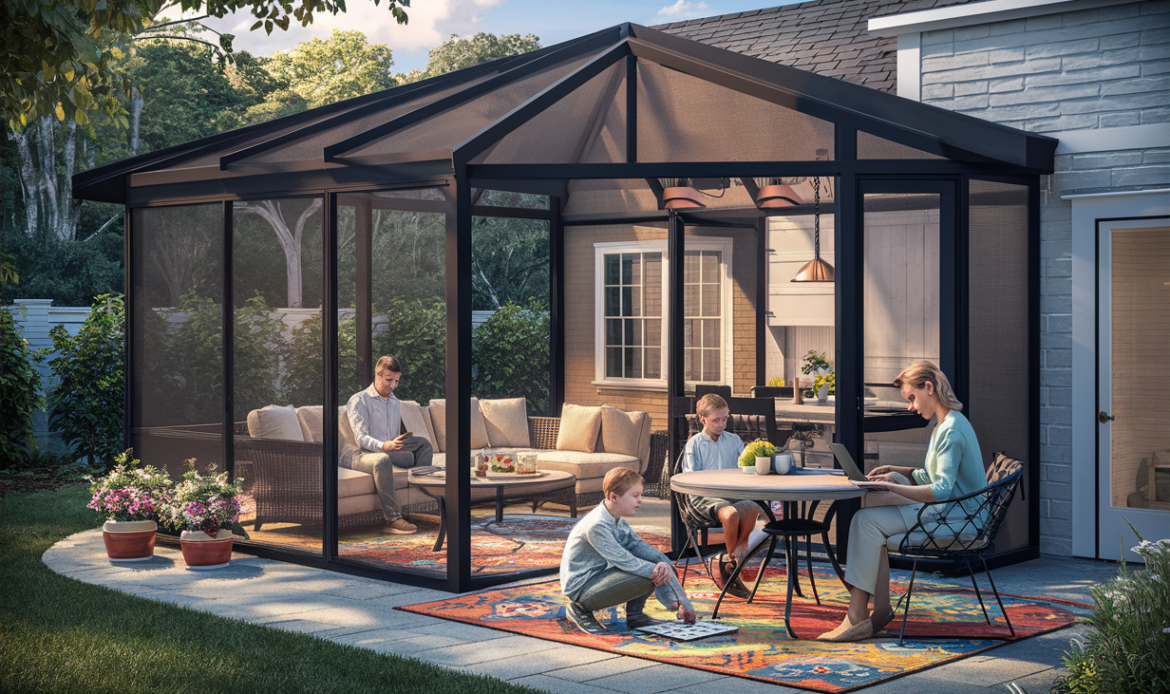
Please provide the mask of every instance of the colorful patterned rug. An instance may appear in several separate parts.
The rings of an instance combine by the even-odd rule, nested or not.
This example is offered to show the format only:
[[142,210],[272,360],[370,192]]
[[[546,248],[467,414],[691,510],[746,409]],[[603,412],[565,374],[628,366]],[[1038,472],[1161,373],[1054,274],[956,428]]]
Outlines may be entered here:
[[[472,575],[487,575],[558,567],[566,539],[578,519],[538,514],[506,514],[502,523],[495,523],[494,509],[472,509]],[[364,562],[433,571],[440,575],[446,573],[446,545],[438,552],[432,551],[438,530],[438,515],[412,514],[408,518],[419,526],[419,533],[411,535],[385,535],[380,526],[342,530],[338,542],[339,555]],[[267,524],[262,531],[249,530],[252,541],[320,553],[320,527]],[[670,535],[638,529],[641,537],[664,552],[670,550]]]
[[[1012,640],[991,595],[988,609],[994,624],[987,626],[973,590],[943,583],[930,575],[916,577],[905,646],[897,646],[898,619],[879,637],[856,643],[837,644],[813,640],[815,636],[836,626],[843,619],[849,594],[831,569],[814,566],[822,606],[813,602],[804,571],[799,575],[808,599],[794,597],[792,619],[799,641],[788,638],[784,625],[785,572],[770,566],[753,604],[732,598],[724,599],[719,621],[740,627],[736,634],[687,643],[625,630],[624,618],[613,611],[602,623],[614,633],[595,636],[580,632],[564,619],[565,603],[556,581],[465,595],[399,609],[605,651],[823,692],[845,692],[982,652],[1004,643],[1067,627],[1080,615],[1089,613],[1090,606],[1047,598],[1001,595],[1017,635]],[[719,593],[704,573],[698,579],[692,569],[686,589],[700,616],[709,616]],[[891,571],[894,593],[904,593],[910,572]],[[650,599],[646,611],[656,618],[671,619],[675,616]],[[751,568],[744,572],[754,579]]]

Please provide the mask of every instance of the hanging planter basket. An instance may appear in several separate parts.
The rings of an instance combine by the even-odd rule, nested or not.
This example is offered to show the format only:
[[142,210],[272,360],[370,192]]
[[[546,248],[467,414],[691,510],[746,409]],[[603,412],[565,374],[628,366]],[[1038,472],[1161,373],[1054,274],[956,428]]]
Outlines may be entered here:
[[213,537],[201,531],[183,531],[180,537],[180,544],[183,557],[189,568],[195,570],[209,570],[227,567],[230,562],[233,544],[233,537],[230,530],[222,529]]
[[103,526],[103,538],[108,558],[112,561],[126,562],[145,561],[152,558],[157,534],[157,524],[154,520],[136,521],[123,521],[107,520]]

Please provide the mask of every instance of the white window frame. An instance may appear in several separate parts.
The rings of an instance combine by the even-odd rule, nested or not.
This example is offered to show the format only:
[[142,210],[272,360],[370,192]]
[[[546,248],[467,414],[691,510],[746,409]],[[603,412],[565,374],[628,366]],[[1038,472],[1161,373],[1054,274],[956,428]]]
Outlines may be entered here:
[[[667,389],[670,364],[669,345],[669,320],[671,305],[669,281],[671,260],[668,255],[668,245],[664,239],[626,242],[595,242],[595,300],[594,305],[595,323],[595,378],[591,384],[606,387],[656,389]],[[607,378],[605,372],[604,315],[604,256],[609,253],[661,253],[663,261],[662,280],[661,353],[662,377],[658,379]],[[733,307],[731,277],[733,238],[686,236],[686,250],[717,251],[723,253],[720,268],[723,369],[724,378],[720,383],[732,383],[734,370]],[[691,390],[697,382],[687,381],[684,387]]]

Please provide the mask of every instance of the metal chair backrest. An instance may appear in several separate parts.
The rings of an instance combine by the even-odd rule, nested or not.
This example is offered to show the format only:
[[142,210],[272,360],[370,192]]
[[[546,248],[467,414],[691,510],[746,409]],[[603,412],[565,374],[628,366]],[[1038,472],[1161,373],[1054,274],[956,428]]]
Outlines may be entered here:
[[708,394],[714,394],[718,395],[726,400],[730,399],[732,396],[731,386],[727,385],[701,384],[695,385],[695,395],[696,399],[700,398]]

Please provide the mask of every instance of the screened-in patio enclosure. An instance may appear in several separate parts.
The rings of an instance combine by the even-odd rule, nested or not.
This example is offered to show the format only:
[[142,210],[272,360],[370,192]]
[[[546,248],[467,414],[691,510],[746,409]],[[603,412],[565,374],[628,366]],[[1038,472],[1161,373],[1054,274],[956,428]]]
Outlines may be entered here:
[[[619,464],[644,473],[650,498],[634,527],[665,549],[681,545],[664,473],[677,457],[696,390],[718,386],[770,409],[778,443],[799,449],[808,465],[833,465],[825,443],[836,439],[867,464],[922,465],[930,430],[906,414],[890,379],[913,360],[932,359],[949,375],[987,455],[1000,450],[1025,461],[1025,499],[1017,499],[995,545],[1002,562],[1036,556],[1039,530],[1038,176],[1051,172],[1056,141],[629,24],[568,42],[91,170],[75,177],[75,196],[127,205],[128,387],[126,437],[143,461],[178,471],[185,458],[218,465],[245,479],[247,547],[270,556],[460,591],[555,570],[573,516],[598,503],[601,474]],[[373,480],[338,465],[351,436],[344,409],[350,396],[368,387],[380,354],[401,357],[405,427],[431,440],[443,477],[394,473],[397,499],[420,532],[410,536],[382,535],[382,510]],[[471,472],[472,454],[483,449],[536,452],[546,479],[501,495]],[[802,377],[808,353],[822,353],[833,375],[827,404],[793,405],[791,392],[758,387]],[[571,450],[558,428],[564,405],[607,406],[593,450]]]

